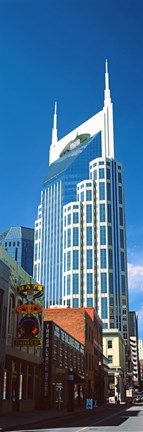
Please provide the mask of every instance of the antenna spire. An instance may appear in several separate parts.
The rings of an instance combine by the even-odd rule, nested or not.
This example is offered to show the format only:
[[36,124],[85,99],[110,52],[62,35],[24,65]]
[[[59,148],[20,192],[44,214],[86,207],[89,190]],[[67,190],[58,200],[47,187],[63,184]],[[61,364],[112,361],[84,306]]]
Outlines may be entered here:
[[55,102],[54,111],[53,127],[52,130],[52,145],[56,145],[57,141],[58,141],[57,130],[57,102]]
[[108,66],[108,62],[106,58],[105,65],[105,84],[104,99],[104,105],[109,105],[107,104],[111,103],[110,91],[109,84],[109,79]]

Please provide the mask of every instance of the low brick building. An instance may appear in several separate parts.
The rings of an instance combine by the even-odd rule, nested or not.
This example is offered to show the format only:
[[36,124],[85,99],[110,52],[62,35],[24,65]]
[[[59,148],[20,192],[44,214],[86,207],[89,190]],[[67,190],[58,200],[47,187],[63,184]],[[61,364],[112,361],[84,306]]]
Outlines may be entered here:
[[99,401],[98,402],[100,405],[103,401],[104,397],[103,362],[102,341],[102,323],[100,319],[95,312],[94,308],[52,308],[44,310],[44,321],[53,321],[64,330],[69,333],[72,337],[77,339],[79,342],[85,346],[85,375],[86,383],[85,398],[92,398]]
[[43,347],[44,361],[44,371],[43,394],[43,403],[44,408],[66,408],[70,411],[73,411],[75,405],[84,403],[85,375],[85,346],[52,321],[46,321],[44,324],[44,343]]

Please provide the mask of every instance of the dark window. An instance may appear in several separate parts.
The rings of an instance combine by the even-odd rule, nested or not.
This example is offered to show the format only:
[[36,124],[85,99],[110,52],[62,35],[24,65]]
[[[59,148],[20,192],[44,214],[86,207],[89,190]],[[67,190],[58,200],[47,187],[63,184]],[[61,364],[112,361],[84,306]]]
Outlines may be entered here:
[[113,361],[113,357],[114,356],[110,355],[108,357],[108,363],[112,363]]
[[112,348],[112,340],[108,340],[108,348]]
[[16,246],[15,251],[15,259],[17,262],[17,256],[18,248]]
[[6,322],[7,314],[7,310],[6,306],[4,306],[3,311],[3,317],[2,332],[2,338],[4,339],[6,336]]
[[3,301],[3,291],[4,290],[0,289],[0,334],[1,334],[2,320],[2,315]]

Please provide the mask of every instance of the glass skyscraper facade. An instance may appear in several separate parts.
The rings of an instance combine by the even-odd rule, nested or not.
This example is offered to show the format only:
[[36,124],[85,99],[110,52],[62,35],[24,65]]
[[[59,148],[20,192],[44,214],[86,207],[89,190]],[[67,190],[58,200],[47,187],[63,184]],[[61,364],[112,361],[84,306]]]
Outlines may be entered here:
[[0,242],[5,250],[6,250],[13,259],[17,261],[20,266],[30,275],[32,276],[33,272],[33,261],[34,239],[34,229],[25,227],[11,227],[8,229],[0,235]]
[[34,263],[34,278],[39,281],[40,279],[46,288],[45,291],[45,303],[46,307],[50,305],[62,304],[62,285],[63,275],[62,273],[63,267],[63,206],[70,200],[76,200],[76,183],[88,175],[88,166],[89,162],[93,157],[100,156],[101,152],[101,135],[97,133],[94,137],[86,139],[79,145],[68,152],[55,162],[49,166],[48,175],[44,182],[41,194],[41,204],[39,207],[38,219],[35,224],[35,240]]
[[60,304],[71,307],[94,306],[103,323],[103,328],[118,328],[122,332],[124,339],[128,341],[128,295],[126,249],[126,238],[122,165],[114,160],[113,108],[110,95],[108,67],[106,61],[105,80],[104,105],[102,110],[63,138],[58,141],[57,132],[57,114],[55,105],[54,122],[50,150],[48,174],[44,182],[41,194],[41,201],[38,211],[38,217],[35,223],[34,278],[45,286],[45,306]]
[[63,249],[64,253],[63,268],[64,281],[63,288],[63,299],[64,305],[71,307],[88,307],[93,306],[103,321],[103,328],[107,329],[112,328],[118,328],[127,340],[128,327],[127,322],[128,309],[127,300],[128,295],[127,286],[126,238],[125,233],[125,223],[122,174],[122,168],[121,164],[107,158],[97,158],[89,163],[89,178],[77,184],[77,192],[76,201],[67,204],[64,208],[64,245]]

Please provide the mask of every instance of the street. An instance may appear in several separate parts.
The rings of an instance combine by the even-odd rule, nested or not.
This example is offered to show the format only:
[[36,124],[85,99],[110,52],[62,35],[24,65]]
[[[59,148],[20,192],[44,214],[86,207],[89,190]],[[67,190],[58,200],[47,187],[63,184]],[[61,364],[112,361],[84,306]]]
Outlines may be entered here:
[[28,431],[31,432],[55,432],[53,431],[64,432],[100,432],[104,431],[105,432],[109,431],[112,432],[118,431],[125,432],[143,432],[143,403],[129,406],[123,405],[109,405],[102,407],[97,411],[89,411],[72,413],[65,417],[61,417],[53,419],[48,419],[34,424],[26,427],[22,429],[8,429],[6,430],[20,432]]

